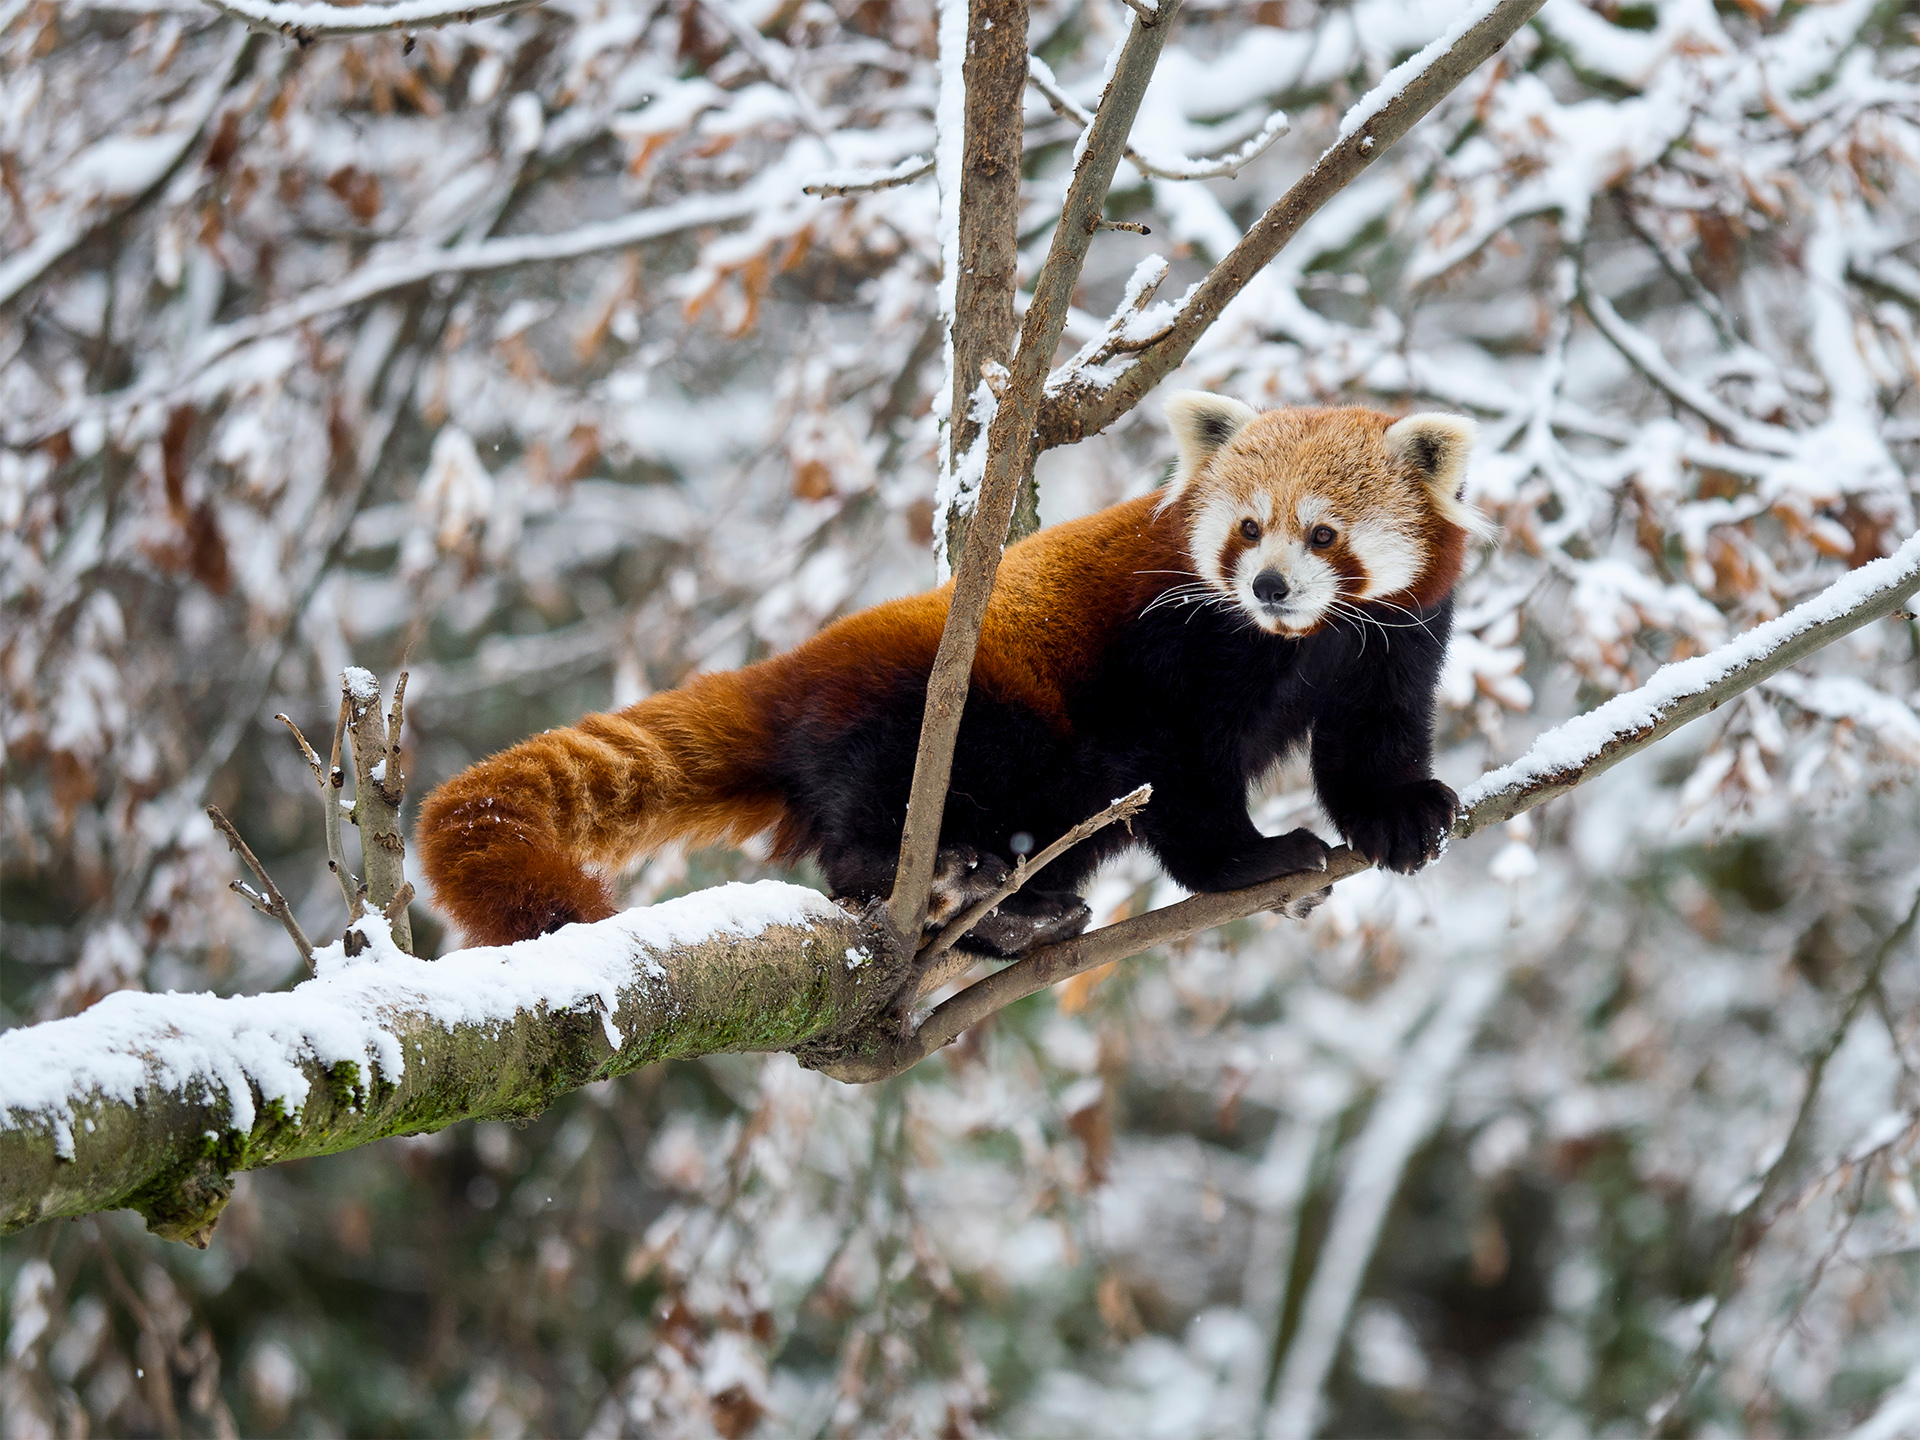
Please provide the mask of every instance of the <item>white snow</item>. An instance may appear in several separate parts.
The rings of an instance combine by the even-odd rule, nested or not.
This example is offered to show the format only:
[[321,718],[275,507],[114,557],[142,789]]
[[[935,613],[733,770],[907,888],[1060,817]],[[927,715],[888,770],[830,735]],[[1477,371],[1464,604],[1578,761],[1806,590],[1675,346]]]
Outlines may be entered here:
[[638,974],[659,985],[668,978],[657,957],[672,948],[724,935],[753,937],[776,925],[803,926],[841,913],[819,891],[771,881],[728,884],[508,947],[470,949],[428,962],[402,953],[378,915],[359,922],[373,944],[351,960],[338,943],[316,952],[317,975],[288,992],[224,998],[207,994],[117,992],[75,1016],[0,1034],[0,1128],[52,1126],[58,1153],[71,1159],[76,1108],[95,1100],[133,1104],[149,1089],[205,1090],[227,1098],[233,1129],[249,1132],[258,1118],[254,1095],[297,1114],[309,1091],[303,1063],[373,1065],[391,1082],[406,1073],[401,1029],[423,1021],[445,1028],[505,1024],[528,1012],[594,1007],[616,1049],[623,1041],[612,1015]]
[[1809,629],[1841,617],[1879,595],[1902,588],[1920,576],[1920,535],[1915,535],[1893,554],[1853,570],[1813,599],[1706,654],[1663,666],[1643,685],[1540,735],[1521,758],[1485,775],[1461,792],[1462,810],[1469,810],[1493,797],[1525,789],[1552,775],[1579,769],[1600,757],[1612,742],[1658,723],[1676,702],[1702,694],[1738,670],[1761,659]]
[[1348,109],[1339,125],[1338,138],[1342,141],[1361,128],[1384,108],[1402,94],[1409,83],[1448,51],[1470,29],[1481,22],[1497,7],[1501,0],[1474,0],[1444,32],[1416,54],[1392,69],[1377,85]]
[[343,670],[343,680],[352,699],[361,704],[377,701],[379,697],[379,685],[376,677],[369,671],[361,667],[349,666]]

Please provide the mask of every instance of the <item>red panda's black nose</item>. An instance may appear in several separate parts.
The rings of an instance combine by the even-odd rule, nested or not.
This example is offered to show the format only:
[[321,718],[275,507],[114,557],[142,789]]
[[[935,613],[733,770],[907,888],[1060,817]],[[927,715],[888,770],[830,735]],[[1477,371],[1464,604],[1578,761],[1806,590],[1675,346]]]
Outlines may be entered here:
[[1276,570],[1268,569],[1259,573],[1252,583],[1252,590],[1256,599],[1263,605],[1271,607],[1279,605],[1288,596],[1290,588],[1284,577]]

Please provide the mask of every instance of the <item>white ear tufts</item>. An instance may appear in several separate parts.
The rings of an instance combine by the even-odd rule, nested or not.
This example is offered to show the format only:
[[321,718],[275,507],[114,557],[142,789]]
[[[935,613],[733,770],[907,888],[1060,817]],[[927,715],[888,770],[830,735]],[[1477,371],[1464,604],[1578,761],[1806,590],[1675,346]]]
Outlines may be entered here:
[[1241,402],[1224,396],[1198,391],[1179,391],[1168,397],[1163,406],[1163,412],[1176,440],[1178,464],[1168,491],[1168,500],[1176,496],[1189,480],[1218,450],[1229,442],[1258,412]]
[[1469,456],[1478,434],[1478,424],[1470,418],[1431,411],[1406,417],[1389,427],[1383,436],[1390,454],[1409,469],[1428,490],[1437,512],[1447,521],[1477,536],[1491,534],[1491,524],[1463,500]]

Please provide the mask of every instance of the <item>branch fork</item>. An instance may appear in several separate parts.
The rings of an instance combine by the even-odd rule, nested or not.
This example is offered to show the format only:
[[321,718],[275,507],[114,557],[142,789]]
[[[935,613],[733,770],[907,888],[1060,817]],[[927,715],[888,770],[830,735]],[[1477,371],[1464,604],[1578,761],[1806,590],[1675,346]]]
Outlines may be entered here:
[[[388,710],[382,715],[378,681],[366,670],[350,666],[342,675],[342,691],[329,762],[323,763],[296,723],[282,712],[272,717],[285,726],[315,780],[322,802],[329,871],[337,878],[349,915],[344,942],[348,955],[360,953],[367,943],[356,927],[371,907],[388,920],[396,945],[411,954],[412,938],[407,907],[415,897],[414,886],[404,878],[404,836],[398,822],[405,781],[400,764],[407,671],[400,672]],[[263,892],[236,881],[231,888],[286,927],[311,972],[314,968],[313,948],[258,861],[227,818],[211,805],[207,812],[262,883]],[[365,877],[356,877],[346,864],[342,827],[343,816],[360,830]],[[354,800],[346,802],[343,751],[350,748],[355,772]]]

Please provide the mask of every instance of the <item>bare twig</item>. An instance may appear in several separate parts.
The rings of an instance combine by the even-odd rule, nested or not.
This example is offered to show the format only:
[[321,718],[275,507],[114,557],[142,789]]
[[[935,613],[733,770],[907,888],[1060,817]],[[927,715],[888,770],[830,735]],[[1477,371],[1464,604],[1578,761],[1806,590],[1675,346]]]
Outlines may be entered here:
[[542,0],[483,0],[471,5],[451,5],[442,0],[405,0],[352,6],[327,3],[323,0],[206,0],[214,8],[259,30],[284,35],[304,46],[317,39],[413,31],[475,21],[538,5]]
[[1116,231],[1148,236],[1152,234],[1151,228],[1141,222],[1119,221],[1096,217],[1091,223],[1094,230]]
[[324,789],[326,785],[326,770],[318,756],[294,721],[284,713],[276,713],[273,718],[281,723],[288,729],[317,781]]
[[[409,673],[403,669],[398,676],[387,719],[387,746],[392,765],[397,766],[401,748],[401,742],[404,719],[404,697]],[[392,787],[396,793],[400,790],[402,782],[396,768],[388,772],[393,783]]]
[[217,806],[210,805],[205,809],[208,816],[227,839],[231,851],[236,852],[261,883],[263,893],[254,892],[239,881],[230,886],[254,903],[256,908],[278,920],[287,931],[310,971],[314,970],[313,947],[292,913],[284,897],[232,823]]
[[[1254,135],[1225,154],[1207,160],[1182,157],[1178,164],[1149,160],[1131,144],[1125,151],[1126,159],[1144,175],[1174,182],[1232,177],[1289,132],[1290,123],[1284,111],[1274,111]],[[1046,63],[1037,57],[1028,56],[1028,80],[1060,117],[1084,129],[1091,120],[1091,115],[1065,92]]]
[[1528,21],[1545,0],[1503,0],[1463,30],[1443,36],[1413,62],[1403,84],[1391,78],[1349,112],[1341,138],[1263,216],[1188,296],[1174,325],[1165,336],[1143,350],[1123,375],[1109,383],[1081,374],[1067,374],[1053,387],[1036,421],[1040,449],[1079,441],[1106,428],[1134,406],[1184,359],[1226,306],[1322,206],[1332,199]]
[[1122,0],[1138,17],[1143,26],[1153,26],[1159,23],[1162,14],[1158,0]]
[[911,156],[889,169],[858,178],[841,178],[832,174],[802,186],[802,194],[825,198],[876,192],[912,183],[934,172],[935,162],[932,157]]
[[[913,949],[923,927],[956,738],[980,632],[1017,495],[1033,456],[1033,429],[1046,377],[1093,234],[1087,220],[1099,214],[1169,28],[1168,24],[1132,25],[1077,163],[1046,260],[1036,280],[1006,389],[989,430],[987,463],[940,644],[932,669],[894,889],[886,907],[887,924],[902,952]],[[1169,21],[1179,8],[1177,0],[1161,0],[1160,18]]]
[[1604,297],[1599,295],[1583,280],[1579,290],[1582,305],[1599,330],[1631,364],[1675,402],[1698,415],[1744,447],[1777,456],[1794,454],[1794,436],[1787,430],[1742,416],[1702,387],[1686,379],[1667,362],[1654,341],[1624,320]]
[[1712,1359],[1712,1342],[1715,1326],[1737,1287],[1744,1265],[1772,1220],[1764,1214],[1790,1172],[1802,1159],[1801,1151],[1816,1110],[1827,1065],[1843,1043],[1861,1009],[1876,988],[1888,962],[1907,942],[1920,924],[1920,892],[1916,896],[1906,916],[1876,950],[1861,981],[1808,1064],[1808,1077],[1801,1101],[1780,1150],[1744,1205],[1732,1218],[1716,1262],[1710,1309],[1701,1323],[1699,1336],[1673,1387],[1649,1415],[1648,1433],[1659,1435],[1683,1407]]
[[1149,803],[1152,793],[1152,785],[1142,785],[1095,815],[1075,826],[1031,858],[1020,856],[1004,883],[994,891],[973,903],[922,948],[919,958],[922,963],[929,963],[948,950],[1000,903],[1024,887],[1031,878],[1059,856],[1107,826],[1120,821],[1128,821]]

